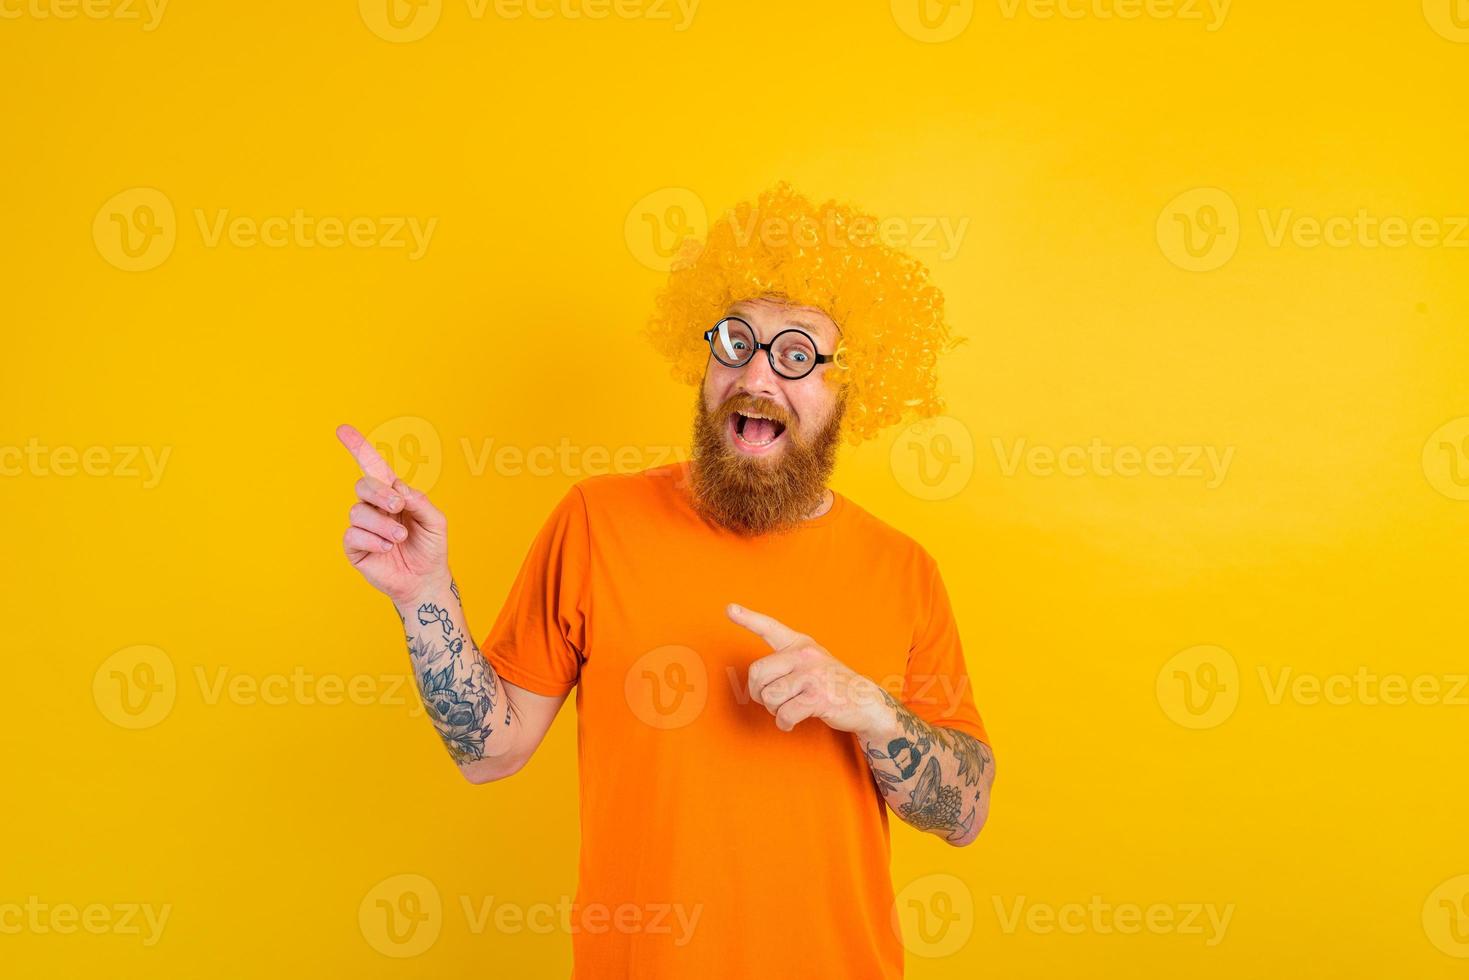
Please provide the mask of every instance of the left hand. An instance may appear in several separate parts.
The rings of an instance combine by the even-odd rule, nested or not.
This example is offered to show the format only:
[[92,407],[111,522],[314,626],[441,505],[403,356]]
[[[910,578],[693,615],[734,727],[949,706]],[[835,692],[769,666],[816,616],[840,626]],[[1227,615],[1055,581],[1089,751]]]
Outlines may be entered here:
[[752,698],[772,712],[779,730],[789,731],[806,718],[817,718],[835,730],[857,733],[879,729],[887,703],[877,683],[845,666],[816,641],[769,616],[730,603],[726,611],[732,621],[764,639],[774,652],[753,662],[748,669],[747,687]]

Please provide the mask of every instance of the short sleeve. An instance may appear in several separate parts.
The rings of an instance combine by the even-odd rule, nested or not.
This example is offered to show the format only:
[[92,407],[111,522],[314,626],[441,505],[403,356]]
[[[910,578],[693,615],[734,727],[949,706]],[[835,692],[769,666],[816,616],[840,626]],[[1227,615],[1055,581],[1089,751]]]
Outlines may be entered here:
[[590,540],[586,504],[581,490],[574,485],[557,505],[533,541],[495,623],[481,649],[496,672],[508,682],[545,696],[565,695],[577,682],[584,653],[589,604]]
[[917,626],[907,662],[902,701],[915,714],[930,724],[964,732],[989,745],[989,739],[976,705],[962,650],[962,644],[947,592],[936,564],[928,560],[927,586],[920,592]]

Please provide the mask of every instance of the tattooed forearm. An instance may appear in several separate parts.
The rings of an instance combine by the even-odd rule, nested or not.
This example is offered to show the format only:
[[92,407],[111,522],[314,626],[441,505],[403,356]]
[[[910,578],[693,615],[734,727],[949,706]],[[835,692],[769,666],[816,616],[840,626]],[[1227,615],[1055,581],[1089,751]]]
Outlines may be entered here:
[[895,737],[858,736],[878,787],[890,807],[904,820],[918,829],[935,833],[954,844],[964,844],[974,839],[986,818],[994,772],[993,755],[988,747],[967,733],[926,723],[885,691],[880,693],[896,719]]
[[423,602],[407,611],[399,609],[418,687],[429,717],[455,761],[462,766],[486,757],[487,745],[496,731],[509,726],[509,706],[495,673],[468,632],[456,583],[450,585],[451,597],[439,596],[437,601]]

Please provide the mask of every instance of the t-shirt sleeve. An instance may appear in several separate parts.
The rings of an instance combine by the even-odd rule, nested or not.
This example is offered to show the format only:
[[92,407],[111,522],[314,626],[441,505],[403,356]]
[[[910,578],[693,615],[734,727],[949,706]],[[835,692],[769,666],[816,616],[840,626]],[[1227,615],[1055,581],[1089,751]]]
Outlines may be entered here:
[[936,564],[929,560],[928,585],[920,592],[917,626],[908,659],[902,698],[904,705],[929,724],[965,732],[989,745],[989,739],[974,700],[972,687],[964,659],[961,640],[948,595]]
[[582,491],[574,485],[556,506],[531,545],[497,619],[481,649],[497,673],[511,683],[544,696],[563,695],[576,684],[584,656],[589,606],[590,538],[586,505]]

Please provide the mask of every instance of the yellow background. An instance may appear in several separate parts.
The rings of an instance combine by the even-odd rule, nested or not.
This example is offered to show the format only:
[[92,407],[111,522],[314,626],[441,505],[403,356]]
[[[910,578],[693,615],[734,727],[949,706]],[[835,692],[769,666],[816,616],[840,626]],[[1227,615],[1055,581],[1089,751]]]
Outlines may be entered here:
[[[1105,0],[1047,19],[1043,5],[960,4],[929,29],[906,4],[701,2],[689,24],[643,16],[510,18],[445,0],[430,31],[406,43],[374,34],[371,3],[169,4],[155,28],[117,16],[59,18],[45,0],[4,0],[0,29],[2,446],[47,450],[0,479],[6,526],[5,841],[0,903],[170,905],[163,936],[0,933],[0,973],[43,976],[566,975],[568,937],[468,927],[459,900],[554,904],[575,888],[577,827],[573,711],[566,710],[528,770],[501,785],[464,785],[396,682],[407,666],[394,613],[343,561],[339,544],[356,470],[331,433],[339,421],[415,435],[453,529],[452,561],[476,632],[485,632],[536,527],[585,465],[473,465],[483,446],[631,448],[647,466],[686,439],[691,401],[637,338],[660,278],[650,227],[679,223],[670,202],[721,209],[781,178],[916,227],[927,218],[968,223],[957,251],[920,246],[968,343],[946,363],[950,442],[897,430],[842,456],[836,487],[929,547],[945,572],[1000,765],[993,815],[978,844],[962,851],[895,825],[894,883],[947,888],[958,951],[909,957],[910,976],[1459,976],[1469,949],[1469,908],[1447,919],[1466,883],[1464,704],[1273,701],[1260,674],[1449,676],[1467,671],[1463,630],[1466,443],[1469,411],[1469,250],[1429,245],[1310,247],[1268,233],[1282,215],[1431,218],[1447,236],[1468,208],[1464,103],[1469,47],[1445,3],[1235,3],[1213,31],[1207,5],[1124,18]],[[437,219],[426,255],[393,248],[211,245],[198,227],[228,214]],[[1094,902],[1234,907],[1225,935],[1007,928],[998,909]],[[1065,474],[1002,465],[1020,439],[1028,446],[1211,447],[1234,450],[1226,476]],[[380,955],[358,919],[374,887],[398,874],[424,875],[443,898],[437,937],[415,957]],[[172,252],[145,272],[116,266],[107,201],[132,188],[155,188],[175,211]],[[142,729],[119,726],[113,668],[135,680],[139,645],[175,673],[165,717]],[[213,692],[220,677],[247,685],[298,672],[368,685],[367,705]],[[1224,666],[1225,719],[1193,728],[1179,686],[1200,674],[1199,656]],[[1168,234],[1223,200],[1223,238],[1198,272]],[[107,447],[99,475],[58,475],[56,448]],[[961,469],[937,501],[913,467],[931,450]],[[155,486],[128,466],[115,446],[171,453]],[[795,855],[770,856],[772,890],[801,868]]]

